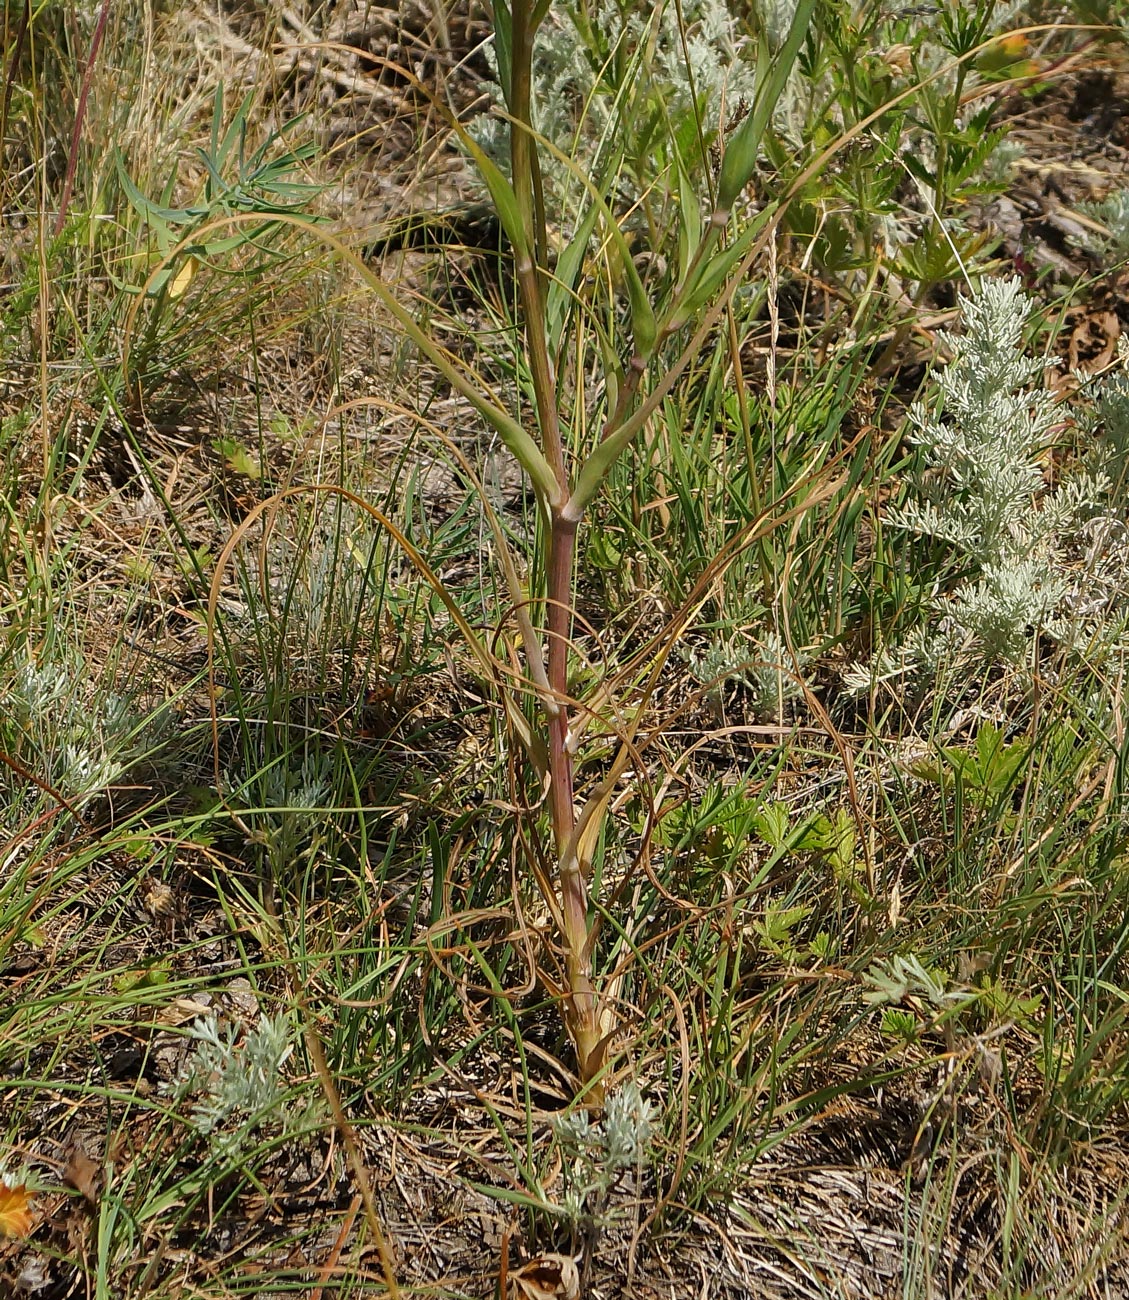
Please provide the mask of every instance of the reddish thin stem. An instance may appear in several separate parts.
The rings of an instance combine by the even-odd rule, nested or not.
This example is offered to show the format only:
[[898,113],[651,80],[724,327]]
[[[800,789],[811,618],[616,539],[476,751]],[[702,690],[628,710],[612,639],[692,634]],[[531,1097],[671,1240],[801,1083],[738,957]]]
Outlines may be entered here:
[[72,194],[82,128],[85,116],[92,74],[109,16],[111,0],[102,0],[91,43],[90,50],[84,71],[74,121],[63,191],[53,233],[57,237],[62,230]]
[[552,812],[558,852],[563,850],[575,825],[571,755],[568,748],[569,711],[566,703],[568,650],[571,633],[571,583],[577,524],[557,517],[552,522],[547,587],[548,607],[545,621],[548,634],[547,661],[548,681],[560,707],[557,716],[550,720],[550,759]]

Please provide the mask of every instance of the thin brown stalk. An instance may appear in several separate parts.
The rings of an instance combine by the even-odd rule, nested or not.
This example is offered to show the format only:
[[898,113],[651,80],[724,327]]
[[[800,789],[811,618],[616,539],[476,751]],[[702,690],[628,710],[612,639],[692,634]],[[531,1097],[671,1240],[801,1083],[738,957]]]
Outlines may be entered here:
[[[0,106],[0,174],[6,179],[9,175],[5,162],[4,152],[7,140],[7,128],[10,111],[12,93],[30,19],[31,7],[30,0],[26,0],[21,10],[4,88],[3,100]],[[0,227],[4,224],[8,203],[8,197],[6,193],[0,193]],[[7,19],[7,6],[4,17]]]

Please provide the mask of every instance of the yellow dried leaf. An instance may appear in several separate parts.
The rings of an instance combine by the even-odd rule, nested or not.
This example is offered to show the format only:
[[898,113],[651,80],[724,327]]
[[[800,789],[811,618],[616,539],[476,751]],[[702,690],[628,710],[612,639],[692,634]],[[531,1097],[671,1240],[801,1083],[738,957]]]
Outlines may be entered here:
[[15,1237],[26,1237],[31,1231],[30,1195],[25,1185],[10,1186],[0,1180],[0,1235]]
[[159,1010],[156,1017],[157,1023],[163,1026],[179,1026],[201,1017],[206,1016],[210,1010],[209,1006],[190,997],[177,997],[164,1007]]
[[169,284],[168,297],[174,301],[181,296],[189,287],[194,277],[198,264],[196,257],[188,256],[184,261]]

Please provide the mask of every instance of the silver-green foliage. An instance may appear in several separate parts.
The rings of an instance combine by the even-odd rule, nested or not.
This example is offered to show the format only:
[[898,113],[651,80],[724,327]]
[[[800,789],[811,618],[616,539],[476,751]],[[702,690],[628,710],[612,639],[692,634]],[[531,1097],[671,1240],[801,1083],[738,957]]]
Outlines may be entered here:
[[76,654],[46,656],[38,662],[29,659],[19,667],[0,695],[0,708],[15,733],[8,741],[25,762],[74,805],[83,808],[114,784],[152,747],[166,720],[162,712],[143,723],[125,697],[93,687],[85,660]]
[[887,512],[887,524],[947,552],[947,573],[916,631],[848,673],[848,686],[863,691],[875,683],[997,665],[1031,666],[1039,642],[1093,657],[1097,647],[1113,643],[1129,599],[1129,589],[1123,579],[1125,509],[1119,467],[1124,448],[1129,402],[1120,379],[1098,392],[1097,412],[1110,426],[1110,439],[1094,428],[1097,450],[1073,467],[1053,487],[1048,480],[1049,453],[1056,429],[1086,418],[1057,403],[1041,382],[1047,359],[1027,356],[1023,341],[1033,310],[1017,278],[989,281],[963,302],[964,333],[941,335],[955,358],[934,375],[934,396],[910,409],[909,436],[920,452],[906,504]]
[[287,1087],[281,1069],[293,1050],[287,1018],[265,1016],[241,1038],[235,1025],[222,1032],[215,1015],[198,1018],[188,1032],[196,1045],[181,1071],[176,1087],[177,1096],[192,1099],[192,1119],[195,1127],[219,1148],[237,1148],[249,1131],[269,1119],[279,1118]]
[[1102,234],[1096,232],[1088,242],[1096,251],[1116,257],[1129,256],[1129,189],[1122,189],[1111,193],[1101,202],[1082,204],[1082,210],[1101,224],[1106,233]]
[[586,1218],[608,1218],[607,1198],[622,1174],[631,1169],[640,1170],[648,1155],[654,1130],[653,1109],[636,1084],[628,1082],[608,1099],[603,1119],[593,1125],[586,1111],[578,1111],[557,1119],[553,1126],[564,1158],[565,1193],[562,1208],[566,1219],[574,1226]]
[[306,754],[298,764],[293,756],[280,759],[265,769],[241,780],[229,773],[226,782],[234,805],[245,805],[239,808],[242,819],[251,829],[256,840],[265,846],[275,867],[280,868],[292,862],[316,837],[332,792],[332,772],[329,756]]
[[802,697],[803,691],[799,674],[808,661],[805,654],[793,654],[778,633],[769,627],[756,639],[734,632],[730,636],[717,638],[704,648],[694,647],[684,652],[683,657],[693,678],[704,688],[706,697],[716,708],[725,705],[727,684],[739,686],[746,692],[749,706],[756,716],[764,720],[782,721],[785,702]]

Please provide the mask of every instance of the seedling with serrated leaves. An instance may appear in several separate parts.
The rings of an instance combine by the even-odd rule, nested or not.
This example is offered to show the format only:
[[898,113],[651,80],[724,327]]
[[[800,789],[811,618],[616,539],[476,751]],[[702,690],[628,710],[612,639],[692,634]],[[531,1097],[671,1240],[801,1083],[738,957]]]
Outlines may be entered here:
[[[168,312],[190,287],[200,263],[252,246],[262,255],[261,269],[272,258],[271,241],[283,227],[271,218],[305,212],[310,200],[323,187],[294,179],[295,172],[318,152],[314,141],[279,150],[286,138],[302,121],[301,115],[288,121],[248,154],[248,119],[255,97],[246,94],[225,129],[225,95],[222,81],[214,95],[209,148],[196,150],[206,174],[202,191],[195,202],[181,207],[171,206],[179,174],[175,168],[170,172],[159,203],[148,198],[133,181],[120,148],[113,153],[116,173],[124,195],[152,237],[159,261],[145,282],[143,293],[152,302],[146,333],[134,350],[133,369],[144,370],[144,361],[154,349]],[[216,218],[236,215],[262,216],[263,220],[222,235],[215,227]],[[134,285],[118,284],[127,292],[139,292]]]

